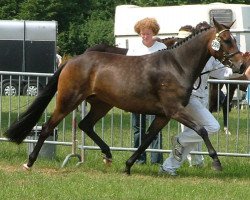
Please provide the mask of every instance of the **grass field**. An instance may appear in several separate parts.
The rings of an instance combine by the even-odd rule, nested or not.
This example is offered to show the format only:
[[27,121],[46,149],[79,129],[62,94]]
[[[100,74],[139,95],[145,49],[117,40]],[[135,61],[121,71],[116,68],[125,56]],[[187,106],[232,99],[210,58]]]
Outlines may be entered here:
[[[129,177],[123,173],[124,165],[125,160],[130,156],[130,152],[113,152],[114,159],[112,166],[108,167],[103,164],[99,151],[87,151],[87,162],[81,164],[76,167],[77,159],[72,158],[65,168],[60,168],[62,162],[71,149],[58,147],[58,152],[55,160],[38,159],[32,170],[33,171],[24,171],[21,165],[26,162],[27,158],[26,143],[19,146],[8,143],[1,143],[0,166],[0,193],[1,199],[63,199],[87,199],[91,200],[108,199],[146,199],[191,199],[245,199],[249,199],[250,193],[249,189],[250,179],[250,160],[247,158],[220,157],[224,168],[223,172],[216,172],[210,169],[210,160],[206,155],[206,165],[203,169],[195,168],[190,168],[186,163],[179,171],[179,177],[158,176],[158,166],[149,164],[145,165],[134,165],[132,168],[132,173]],[[168,156],[165,153],[164,157]]]
[[[185,163],[178,171],[179,177],[158,176],[158,170],[159,166],[147,164],[145,165],[134,165],[131,170],[131,175],[127,176],[123,172],[125,165],[125,161],[131,156],[131,152],[127,152],[113,151],[113,164],[109,167],[105,166],[102,162],[101,154],[99,150],[90,150],[86,151],[86,162],[76,166],[78,159],[72,158],[64,169],[60,167],[65,158],[71,151],[71,147],[57,146],[57,151],[55,159],[51,160],[38,158],[31,171],[23,171],[22,166],[27,160],[27,144],[16,145],[8,142],[1,142],[0,153],[0,198],[4,200],[15,199],[21,200],[28,199],[48,199],[52,200],[57,199],[72,199],[95,200],[108,199],[121,200],[146,199],[170,200],[174,199],[197,200],[237,199],[245,200],[249,199],[250,195],[249,187],[250,183],[250,162],[249,158],[234,157],[220,157],[224,170],[221,172],[216,172],[211,169],[211,159],[205,155],[205,162],[206,164],[204,168],[191,168]],[[248,113],[241,113],[241,124],[238,136],[234,130],[237,123],[237,113],[234,109],[230,114],[230,127],[232,134],[230,137],[222,133],[212,139],[214,145],[224,152],[244,152],[249,151],[249,141],[247,117]],[[129,122],[123,124],[123,146],[129,146],[131,138],[127,136]],[[114,143],[114,145],[120,144],[121,140],[105,138],[109,144]],[[109,128],[111,116],[107,116],[105,125],[107,132],[110,132]],[[163,141],[166,149],[169,143],[168,136],[164,135]],[[115,132],[119,131],[119,120],[114,120]],[[4,122],[2,125],[2,132],[7,125],[7,120],[4,118]],[[7,117],[8,113],[5,111],[1,116]],[[173,129],[171,134],[176,134],[177,129]],[[71,137],[69,127],[67,137]],[[96,128],[98,132],[100,129],[100,123]],[[125,121],[129,120],[128,116],[124,116]],[[122,135],[115,135],[118,139]],[[119,116],[116,112],[114,116]],[[87,143],[92,142],[87,139]],[[235,145],[238,140],[239,145]],[[164,157],[168,156],[167,152]]]

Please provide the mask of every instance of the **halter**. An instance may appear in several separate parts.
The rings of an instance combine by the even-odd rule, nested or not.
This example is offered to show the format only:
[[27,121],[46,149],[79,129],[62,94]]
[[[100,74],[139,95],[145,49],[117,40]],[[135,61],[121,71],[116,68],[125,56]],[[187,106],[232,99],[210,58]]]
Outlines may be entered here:
[[[221,42],[220,34],[226,31],[229,31],[229,29],[226,29],[222,30],[220,32],[216,33],[216,37],[215,38],[212,42],[212,47],[215,51],[219,51],[220,50]],[[222,48],[223,54],[223,56],[221,60],[219,61],[222,63],[226,61],[226,59],[229,63],[229,66],[232,67],[232,63],[230,59],[232,57],[236,54],[241,53],[239,50],[235,52],[231,53],[226,53]]]
[[[221,46],[221,41],[220,34],[226,31],[229,31],[229,29],[226,29],[222,30],[220,32],[216,33],[216,37],[215,38],[212,42],[212,49],[216,51],[219,51]],[[239,50],[235,52],[231,53],[226,53],[222,48],[223,54],[223,56],[221,60],[217,59],[222,63],[225,62],[227,60],[229,62],[229,66],[232,67],[232,63],[233,64],[230,59],[233,56],[238,53],[240,53],[240,51]],[[209,70],[204,72],[200,74],[198,78],[199,80],[198,85],[197,87],[193,87],[194,90],[198,90],[200,86],[201,82],[201,77],[203,74],[210,73],[212,71],[219,70],[217,69],[212,69],[214,70]]]
[[[212,42],[212,49],[216,50],[214,51],[219,51],[221,46],[220,42],[221,42],[220,34],[226,31],[229,31],[229,29],[226,29],[222,30],[220,32],[216,33],[216,37],[215,38]],[[232,67],[233,63],[231,62],[230,58],[236,54],[241,53],[239,50],[235,52],[231,53],[226,53],[222,48],[223,54],[223,56],[221,60],[217,59],[222,63],[227,60],[229,62],[229,66]],[[201,76],[204,74],[206,74],[216,70],[218,70],[218,67],[217,69],[209,70],[204,72],[200,74],[198,78],[199,80],[197,87],[193,87],[194,90],[198,90],[200,86],[201,82]]]

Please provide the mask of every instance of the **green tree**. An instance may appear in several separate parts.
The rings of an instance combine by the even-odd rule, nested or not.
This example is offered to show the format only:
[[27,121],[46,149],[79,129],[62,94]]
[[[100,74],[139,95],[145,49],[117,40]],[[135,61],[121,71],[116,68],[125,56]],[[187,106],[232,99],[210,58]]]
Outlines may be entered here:
[[[210,1],[212,0],[168,0],[170,1],[162,0],[119,0],[115,1],[111,0],[0,0],[0,19],[7,19],[38,20],[54,20],[58,22],[58,43],[63,54],[65,53],[73,55],[82,53],[87,48],[95,44],[102,43],[114,44],[114,27],[115,9],[117,5],[127,4],[131,4],[139,6],[168,6],[175,5],[198,4],[205,4],[217,2],[219,0]],[[235,3],[250,4],[250,0],[222,0],[218,2],[229,3]]]
[[76,23],[70,23],[68,31],[66,31],[59,33],[58,38],[60,38],[60,41],[59,39],[58,44],[62,50],[63,53],[66,54],[74,55],[81,54],[85,51],[86,48],[88,48],[87,41],[84,30],[84,25],[83,25]]
[[19,7],[18,0],[1,0],[0,3],[0,19],[10,20],[15,18],[17,14],[19,9],[17,8]]
[[62,5],[59,0],[27,0],[20,3],[20,7],[19,12],[16,17],[19,19],[28,20],[55,20],[55,19],[57,16],[58,11]]
[[114,34],[114,23],[113,19],[106,20],[98,19],[93,19],[91,18],[86,22],[85,29],[87,40],[87,42],[88,46],[92,46],[96,44],[103,43],[114,45],[115,41]]

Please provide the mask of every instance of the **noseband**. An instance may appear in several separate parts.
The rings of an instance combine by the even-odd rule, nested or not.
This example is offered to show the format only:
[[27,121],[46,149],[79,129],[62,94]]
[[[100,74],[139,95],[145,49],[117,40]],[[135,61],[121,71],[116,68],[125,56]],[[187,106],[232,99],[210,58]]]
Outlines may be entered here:
[[222,63],[226,61],[226,59],[229,63],[229,65],[231,68],[233,64],[231,60],[229,59],[232,57],[236,54],[241,53],[239,50],[233,53],[227,54],[229,53],[223,52],[223,57],[220,62]]
[[[226,29],[222,30],[220,32],[216,33],[216,37],[213,41],[212,43],[212,47],[215,51],[219,51],[220,50],[221,42],[220,34],[226,31],[229,31],[229,29]],[[223,56],[221,60],[220,58],[220,62],[222,63],[226,61],[227,61],[231,64],[229,64],[230,66],[230,68],[233,64],[230,59],[230,58],[239,53],[242,53],[239,50],[235,52],[231,53],[229,53],[225,52],[222,48],[221,50],[223,51]],[[213,43],[216,46],[214,47],[213,48]]]

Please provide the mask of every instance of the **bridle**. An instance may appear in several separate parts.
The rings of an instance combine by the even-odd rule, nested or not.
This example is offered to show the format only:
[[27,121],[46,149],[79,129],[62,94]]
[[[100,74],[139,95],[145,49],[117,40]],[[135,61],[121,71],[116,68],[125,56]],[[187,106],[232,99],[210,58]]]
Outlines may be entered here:
[[[223,51],[223,55],[222,59],[217,59],[222,63],[226,61],[228,61],[229,64],[226,65],[229,65],[231,68],[233,65],[233,64],[231,60],[230,59],[230,58],[239,53],[242,53],[239,50],[235,52],[231,53],[229,53],[225,52],[221,47],[220,49],[221,45],[221,41],[220,34],[226,31],[230,31],[229,29],[226,29],[222,30],[220,32],[216,33],[216,37],[215,38],[212,42],[212,49],[216,50],[214,51],[219,51],[221,49]],[[198,86],[195,88],[193,87],[194,90],[196,90],[200,87],[201,81],[201,75],[209,73],[212,71],[218,70],[219,69],[214,69],[212,70],[206,71],[200,74],[198,78],[199,79]]]
[[[212,42],[212,47],[215,51],[219,51],[221,49],[223,52],[223,57],[221,59],[217,59],[222,63],[225,63],[223,62],[227,61],[229,62],[229,66],[232,67],[233,64],[231,60],[230,59],[230,58],[239,53],[241,53],[238,49],[236,52],[230,53],[225,52],[221,47],[220,49],[221,45],[221,41],[220,34],[226,31],[229,31],[229,29],[225,29],[223,30],[219,31],[221,32],[216,33],[216,37],[215,38]],[[216,49],[213,48],[213,44],[218,46],[215,47]]]

